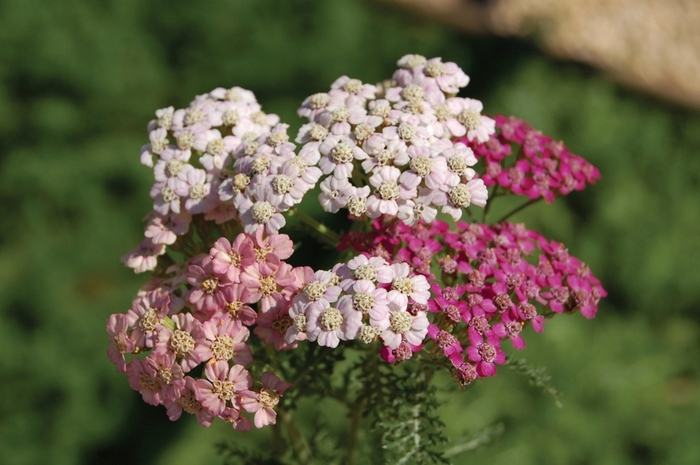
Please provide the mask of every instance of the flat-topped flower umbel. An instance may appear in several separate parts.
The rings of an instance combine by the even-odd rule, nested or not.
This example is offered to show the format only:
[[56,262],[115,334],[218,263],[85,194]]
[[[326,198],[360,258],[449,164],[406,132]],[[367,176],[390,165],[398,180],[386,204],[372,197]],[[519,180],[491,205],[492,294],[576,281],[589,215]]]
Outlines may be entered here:
[[[578,311],[592,319],[606,291],[584,263],[569,254],[565,246],[519,224],[486,221],[490,203],[504,195],[527,197],[520,208],[539,199],[550,201],[593,183],[601,176],[594,166],[517,118],[485,115],[481,101],[457,95],[470,79],[455,63],[406,54],[392,78],[376,86],[343,75],[326,90],[305,98],[297,114],[307,120],[291,143],[287,125],[275,115],[265,113],[252,92],[238,87],[217,89],[196,97],[186,109],[163,108],[148,125],[149,141],[141,150],[140,162],[153,170],[152,205],[142,242],[122,260],[137,273],[150,272],[154,277],[144,284],[128,310],[108,318],[109,358],[149,405],[164,405],[171,421],[190,413],[206,428],[218,417],[240,431],[275,424],[281,416],[294,442],[298,437],[290,413],[305,390],[341,397],[376,380],[378,363],[402,364],[415,375],[445,368],[462,388],[480,378],[495,376],[509,349],[524,350],[527,326],[541,333],[547,317]],[[318,270],[288,262],[297,245],[283,232],[289,225],[310,232],[304,242],[318,243],[338,250],[333,268]],[[317,200],[324,211],[348,216],[352,224],[343,235],[309,217],[301,208]],[[361,354],[361,364],[342,364],[349,349]],[[306,195],[316,187],[317,199]],[[347,386],[333,387],[342,378]]]

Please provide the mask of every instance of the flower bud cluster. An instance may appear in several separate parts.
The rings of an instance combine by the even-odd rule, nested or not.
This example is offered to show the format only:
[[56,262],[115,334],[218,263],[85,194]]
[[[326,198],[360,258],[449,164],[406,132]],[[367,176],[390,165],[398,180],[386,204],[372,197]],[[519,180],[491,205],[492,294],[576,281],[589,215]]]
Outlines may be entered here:
[[[374,232],[367,234],[348,234],[343,245],[365,253],[370,261],[387,256],[430,281],[432,293],[426,308],[431,318],[426,334],[434,341],[432,355],[441,354],[448,358],[458,381],[464,386],[478,377],[494,376],[497,364],[505,363],[505,354],[501,349],[501,342],[508,338],[517,350],[526,347],[521,332],[529,323],[537,333],[542,331],[546,316],[579,310],[587,319],[595,316],[599,300],[607,295],[599,281],[585,264],[571,255],[561,243],[549,241],[537,232],[528,230],[521,224],[501,223],[490,226],[482,224],[459,222],[455,232],[445,223],[437,220],[428,225],[420,223],[410,227],[395,221],[378,220],[373,223]],[[396,362],[404,360],[422,348],[423,342],[403,337],[404,349],[381,352],[386,361]]]
[[453,143],[452,138],[464,136],[467,141],[486,142],[495,129],[494,120],[481,114],[483,107],[480,101],[455,96],[459,89],[467,85],[469,78],[455,63],[442,62],[440,58],[427,59],[418,55],[407,55],[400,59],[392,80],[378,87],[344,76],[335,81],[328,93],[317,93],[306,98],[297,113],[310,121],[300,129],[296,142],[302,144],[300,156],[319,159],[318,166],[326,177],[321,181],[319,200],[325,211],[334,212],[344,207],[355,217],[377,218],[382,215],[397,217],[410,226],[420,221],[432,222],[440,208],[456,220],[462,216],[462,209],[473,204],[484,208],[488,195],[486,187],[471,168],[477,161],[469,147],[462,143]]
[[[600,171],[584,158],[570,153],[562,142],[555,141],[534,129],[526,122],[514,117],[499,116],[495,117],[497,132],[485,141],[471,141],[467,139],[459,139],[471,147],[476,157],[484,162],[484,172],[481,178],[487,186],[497,185],[505,190],[534,199],[543,198],[549,203],[553,202],[557,195],[566,195],[574,190],[582,190],[589,184],[594,184],[600,177]],[[516,147],[515,153],[512,146]]]
[[247,367],[255,362],[249,340],[251,331],[265,344],[273,345],[276,350],[294,349],[306,335],[300,334],[286,340],[287,331],[294,323],[289,314],[293,302],[308,286],[315,273],[308,267],[293,267],[284,261],[292,255],[294,245],[287,235],[274,234],[266,236],[261,226],[254,236],[241,232],[232,243],[224,237],[217,240],[207,255],[194,255],[183,265],[174,265],[168,271],[168,277],[151,280],[137,296],[128,313],[111,315],[106,329],[112,341],[108,353],[118,370],[127,374],[131,387],[140,392],[147,403],[165,406],[172,421],[179,418],[183,410],[196,415],[201,424],[208,427],[216,416],[230,423],[237,429],[247,430],[252,426],[242,411],[254,413],[254,423],[257,428],[276,422],[274,408],[282,393],[292,384],[280,381],[274,374],[266,372],[261,375],[262,387],[253,390],[253,379]]

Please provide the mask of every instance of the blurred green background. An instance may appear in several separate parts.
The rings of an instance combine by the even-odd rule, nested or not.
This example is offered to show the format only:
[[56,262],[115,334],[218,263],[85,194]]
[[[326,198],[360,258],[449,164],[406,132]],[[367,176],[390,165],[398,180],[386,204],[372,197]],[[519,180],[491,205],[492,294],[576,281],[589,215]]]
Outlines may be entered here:
[[5,0],[0,3],[0,405],[0,464],[161,464],[220,463],[214,445],[222,439],[260,447],[266,435],[235,433],[221,423],[205,430],[189,418],[170,423],[163,408],[148,407],[107,360],[105,322],[109,314],[125,311],[143,278],[122,267],[119,257],[138,243],[150,203],[151,172],[139,164],[139,148],[148,140],[145,128],[157,108],[173,105],[182,108],[195,96],[217,87],[238,85],[253,90],[267,111],[280,114],[295,130],[301,124],[294,111],[305,96],[325,89],[343,73],[371,83],[389,77],[402,54],[417,53],[458,63],[472,77],[464,95],[483,100],[487,113],[514,114],[559,140],[600,168],[603,178],[596,186],[548,205],[539,205],[515,218],[567,245],[572,253],[588,263],[610,293],[595,320],[566,315],[548,322],[543,335],[528,334],[528,348],[518,356],[548,368],[565,406],[558,408],[509,369],[464,391],[444,391],[444,417],[449,435],[456,441],[489,425],[504,424],[504,433],[490,445],[451,458],[455,463],[522,464],[700,464],[700,186],[700,115],[619,87],[588,67],[551,60],[526,43],[489,37],[470,37],[400,11],[359,0],[214,0],[207,2],[112,0]]

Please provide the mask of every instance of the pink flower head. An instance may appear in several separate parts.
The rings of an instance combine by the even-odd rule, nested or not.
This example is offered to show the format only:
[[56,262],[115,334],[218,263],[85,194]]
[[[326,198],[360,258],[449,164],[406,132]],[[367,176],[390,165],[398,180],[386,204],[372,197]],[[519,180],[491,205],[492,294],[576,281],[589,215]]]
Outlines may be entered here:
[[275,424],[276,420],[276,413],[273,409],[279,402],[279,400],[285,390],[292,386],[292,383],[281,381],[279,377],[270,372],[264,372],[261,378],[262,386],[259,393],[246,393],[246,395],[241,397],[241,405],[248,413],[255,413],[254,422],[256,428],[261,428],[267,425]]
[[398,139],[387,139],[381,134],[372,134],[363,144],[363,150],[370,156],[362,162],[362,167],[366,173],[375,172],[386,166],[393,166],[400,167],[408,164],[409,160],[406,143],[402,140]]
[[345,295],[340,298],[341,301],[346,300],[351,300],[353,309],[364,314],[368,314],[371,312],[384,312],[388,311],[388,293],[386,289],[376,287],[372,281],[366,280],[359,280],[354,283],[352,290],[355,293],[351,295]]
[[280,261],[278,257],[272,254],[267,254],[267,261],[261,263],[257,262],[245,269],[241,276],[241,283],[251,292],[251,298],[255,301],[260,300],[260,310],[264,313],[271,307],[281,300],[290,299],[297,289],[296,275],[293,274],[291,265]]
[[338,273],[341,279],[340,285],[343,290],[348,291],[353,287],[356,281],[367,280],[376,283],[386,284],[391,283],[394,278],[394,272],[385,259],[377,256],[369,257],[365,255],[359,255],[349,261],[346,266],[342,266],[338,269]]
[[353,140],[347,137],[332,135],[324,140],[319,147],[319,151],[323,156],[319,161],[318,165],[324,174],[330,174],[339,179],[346,179],[352,177],[353,165],[353,160],[365,160],[369,156],[361,148],[357,146]]
[[539,333],[543,331],[543,325],[546,321],[545,317],[538,314],[535,306],[528,302],[524,302],[519,305],[518,310],[519,315],[522,321],[530,321],[532,325],[534,330]]
[[396,216],[398,212],[398,200],[415,197],[415,189],[409,191],[404,187],[399,185],[400,170],[392,166],[385,166],[374,173],[369,179],[370,183],[375,189],[374,193],[367,199],[367,216],[371,218],[376,218],[382,215]]
[[476,205],[480,207],[484,207],[488,198],[488,191],[482,179],[472,179],[465,184],[461,183],[453,187],[449,188],[434,199],[434,204],[443,206],[442,211],[452,216],[455,221],[460,220],[462,213],[462,209],[467,207],[472,204]]
[[465,387],[478,378],[478,374],[476,370],[475,366],[468,362],[465,362],[457,368],[455,374],[457,381],[461,387]]
[[250,334],[248,329],[242,325],[240,321],[230,318],[227,313],[221,317],[213,318],[202,325],[203,332],[206,339],[204,342],[207,351],[203,357],[203,361],[209,358],[218,361],[224,361],[233,360],[234,364],[247,365],[252,362],[253,358],[250,348],[245,344]]
[[410,158],[409,165],[409,170],[403,172],[400,177],[400,182],[408,189],[416,188],[423,180],[428,188],[433,189],[437,189],[444,185],[446,181],[448,170],[446,160],[430,147],[424,146],[412,146],[407,151]]
[[189,170],[193,169],[193,166],[187,163],[190,158],[191,154],[190,150],[182,150],[172,147],[167,147],[160,155],[160,159],[156,164],[154,168],[154,176],[156,181],[165,182],[170,178],[176,178],[183,181],[187,181],[187,174]]
[[201,266],[194,265],[190,265],[188,269],[188,283],[194,288],[190,294],[189,299],[190,303],[195,305],[197,309],[211,314],[224,308],[226,301],[222,291],[223,287],[230,286],[232,283],[227,276],[216,273],[213,269],[212,258],[208,256],[202,260]]
[[[284,163],[278,172],[273,175],[272,182],[272,186],[276,193],[283,196],[282,201],[283,208],[287,209],[301,202],[305,194],[314,187],[316,183],[322,174],[321,169],[314,167],[307,167],[305,162],[299,157],[294,157]],[[304,162],[303,167],[297,162]]]
[[256,323],[257,314],[248,304],[256,302],[251,293],[245,286],[239,283],[223,288],[223,292],[226,303],[223,312],[228,314],[230,318],[239,320],[243,326],[250,326]]
[[188,212],[192,214],[203,213],[213,208],[218,198],[217,192],[211,188],[211,182],[207,180],[207,175],[206,171],[199,169],[192,169],[187,172],[186,184],[179,184],[176,188],[176,194],[183,198],[187,197],[185,203],[185,207]]
[[140,159],[142,164],[149,167],[153,168],[153,157],[161,154],[168,147],[169,141],[167,138],[167,129],[161,127],[153,129],[149,133],[150,143],[145,145],[141,148],[141,154]]
[[466,136],[469,141],[476,141],[482,143],[486,142],[495,131],[495,120],[481,114],[484,105],[479,101],[474,99],[456,97],[448,99],[446,103],[454,115],[457,115],[457,120],[466,128]]
[[276,193],[270,183],[262,183],[248,188],[243,196],[235,199],[234,202],[239,209],[240,213],[240,219],[243,224],[245,232],[252,235],[262,226],[264,227],[266,232],[271,235],[276,233],[286,222],[283,215],[280,213],[283,196]]
[[331,90],[328,94],[333,98],[336,94],[344,98],[344,102],[348,107],[364,105],[367,100],[374,99],[377,90],[376,86],[369,84],[363,84],[359,79],[350,78],[347,76],[340,76],[331,86]]
[[179,399],[164,402],[168,416],[171,421],[175,421],[180,418],[183,411],[196,415],[198,422],[205,427],[209,427],[216,416],[207,409],[203,408],[201,404],[197,399],[201,398],[202,394],[199,387],[196,383],[194,379],[188,376],[184,378],[185,384]]
[[162,244],[171,245],[177,240],[177,236],[185,234],[189,229],[189,225],[191,221],[191,215],[185,212],[177,214],[172,213],[165,217],[155,214],[149,222],[144,233],[144,237],[152,239],[153,244]]
[[[446,292],[437,283],[432,286],[436,294],[435,298],[429,301],[428,303],[430,311],[443,313],[448,320],[454,324],[469,320],[471,316],[467,302],[456,298],[454,299],[445,297]],[[460,293],[460,298],[462,297],[462,293]]]
[[151,238],[147,238],[142,240],[137,248],[121,257],[121,261],[128,267],[133,269],[135,273],[140,273],[153,270],[157,265],[157,257],[166,253],[166,249],[165,244],[155,244]]
[[313,277],[303,288],[302,292],[294,297],[294,302],[302,302],[311,304],[313,306],[315,302],[325,301],[329,303],[333,303],[337,301],[342,289],[338,286],[333,284],[337,279],[335,273],[321,270],[316,272]]
[[[252,429],[252,424],[249,419],[242,415],[239,409],[230,407],[226,407],[219,417],[224,421],[231,424],[234,429],[238,431],[244,432],[248,431]],[[240,398],[245,398],[247,394],[252,391],[243,391],[239,394]]]
[[219,275],[226,275],[231,282],[240,282],[240,274],[241,270],[255,262],[255,256],[253,243],[247,235],[243,234],[239,234],[231,244],[226,237],[221,237],[215,242],[210,251],[212,258],[211,266],[214,272]]
[[154,291],[147,293],[143,296],[136,298],[126,315],[129,326],[134,328],[130,337],[134,342],[138,348],[151,348],[155,346],[158,338],[158,332],[162,325],[162,320],[168,313],[168,306],[170,302],[169,296],[160,292]]
[[463,364],[464,360],[462,353],[463,353],[463,349],[460,343],[453,335],[446,331],[440,330],[440,328],[433,324],[429,324],[427,333],[430,338],[434,340],[436,344],[443,352],[446,357],[450,360],[454,367],[459,367]]
[[126,314],[112,314],[109,318],[107,324],[107,329],[108,335],[111,341],[108,350],[108,357],[116,366],[118,371],[123,373],[126,372],[125,354],[133,352],[136,346],[132,340],[128,336],[127,331],[129,327]]
[[175,364],[175,355],[154,352],[145,359],[134,358],[127,366],[127,374],[131,387],[142,395],[144,401],[152,405],[159,405],[165,401],[178,399],[184,386],[183,373],[181,368]]
[[521,350],[525,348],[525,342],[520,333],[521,333],[524,324],[518,317],[517,309],[502,313],[502,323],[496,323],[493,327],[493,332],[501,339],[509,338],[517,350]]
[[[598,309],[598,305],[597,305],[599,297],[595,296],[594,288],[589,281],[575,275],[569,275],[567,278],[567,283],[576,306],[585,317],[590,319],[594,317]],[[595,285],[598,282],[593,281]]]
[[413,353],[420,351],[423,347],[423,345],[414,345],[409,343],[405,340],[402,340],[397,348],[393,349],[387,346],[381,347],[379,352],[382,359],[389,363],[397,364],[412,358]]
[[270,234],[265,237],[265,228],[258,228],[253,235],[250,236],[253,241],[256,260],[259,262],[265,262],[268,254],[273,254],[280,260],[285,260],[293,254],[294,249],[294,245],[288,235],[284,234]]
[[418,224],[419,222],[430,223],[437,217],[437,210],[433,205],[433,200],[436,193],[432,190],[424,188],[419,188],[417,197],[411,199],[399,201],[399,209],[397,215],[406,225],[412,226]]
[[204,371],[206,378],[197,380],[196,383],[199,389],[197,393],[199,396],[197,399],[201,405],[216,416],[221,415],[227,406],[232,406],[236,399],[236,395],[249,389],[252,385],[252,380],[249,373],[240,365],[229,366],[228,362],[220,360],[218,361],[207,363]]
[[164,328],[164,336],[158,340],[157,346],[156,350],[160,352],[171,352],[176,356],[183,371],[188,372],[201,363],[207,360],[211,355],[206,343],[205,336],[201,323],[188,313],[181,313],[171,317],[176,327],[172,330]]
[[290,302],[282,300],[277,302],[264,313],[259,314],[254,332],[265,344],[273,344],[275,350],[287,350],[296,349],[297,345],[296,339],[288,343],[285,339],[288,329],[294,325],[294,320],[289,316]]
[[422,68],[423,75],[434,81],[437,86],[446,94],[456,94],[460,88],[464,87],[469,83],[469,78],[462,70],[459,66],[452,62],[443,63],[440,58],[433,58],[428,60]]
[[500,339],[495,335],[488,336],[486,343],[478,333],[470,331],[469,334],[471,344],[467,349],[468,359],[476,363],[475,367],[480,377],[487,377],[496,375],[496,368],[495,364],[501,364],[505,363],[506,357],[505,353],[500,349]]
[[318,198],[323,209],[328,212],[334,213],[347,205],[349,199],[354,193],[352,184],[345,178],[340,178],[333,176],[331,176],[322,181],[320,185],[321,192]]

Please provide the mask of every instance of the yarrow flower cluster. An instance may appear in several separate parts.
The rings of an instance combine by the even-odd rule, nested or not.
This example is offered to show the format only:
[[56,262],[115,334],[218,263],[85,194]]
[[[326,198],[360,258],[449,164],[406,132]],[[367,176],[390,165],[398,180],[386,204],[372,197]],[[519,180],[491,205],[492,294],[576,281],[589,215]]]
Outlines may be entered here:
[[[274,234],[264,237],[264,228],[259,228],[255,236],[240,232],[232,244],[225,236],[218,239],[207,254],[196,254],[184,264],[169,267],[164,276],[150,281],[144,286],[127,313],[111,315],[107,328],[112,341],[108,354],[119,370],[127,374],[132,388],[140,392],[146,402],[156,405],[165,405],[172,420],[178,419],[183,410],[196,415],[202,425],[209,426],[215,416],[233,424],[235,429],[248,430],[252,424],[241,412],[255,413],[254,423],[257,428],[276,422],[274,408],[282,394],[290,385],[269,372],[262,373],[260,389],[254,388],[253,379],[246,368],[254,359],[248,340],[252,332],[263,342],[279,350],[294,349],[303,335],[285,342],[284,337],[292,322],[289,314],[292,298],[302,290],[312,271],[307,267],[293,267],[284,261],[292,255],[293,244],[287,235]],[[127,355],[149,353],[145,358],[134,357],[127,363]],[[203,376],[197,376],[198,368],[204,365]]]
[[[400,59],[392,79],[375,86],[344,76],[333,82],[329,91],[308,96],[297,113],[308,120],[292,144],[278,116],[264,113],[250,90],[218,88],[197,98],[185,109],[164,108],[148,126],[150,142],[141,149],[141,163],[153,170],[152,207],[141,243],[122,260],[137,273],[150,271],[154,277],[143,286],[125,313],[111,315],[107,323],[110,360],[148,404],[165,406],[172,421],[187,411],[208,427],[217,417],[242,431],[274,424],[286,390],[295,371],[276,361],[276,354],[314,345],[328,351],[349,348],[377,353],[385,361],[396,365],[411,359],[448,369],[461,386],[496,374],[496,366],[507,361],[502,345],[507,338],[516,350],[524,349],[523,329],[529,325],[540,333],[547,317],[577,311],[592,319],[606,291],[584,263],[569,254],[566,247],[520,225],[503,222],[489,224],[461,221],[465,207],[486,207],[490,187],[548,202],[593,183],[601,176],[591,164],[516,118],[485,116],[480,101],[456,95],[470,80],[457,64],[410,54]],[[280,231],[293,216],[345,255],[330,271],[288,264],[296,244]],[[345,209],[354,226],[342,237],[303,213],[298,204],[319,183],[321,208],[332,213]],[[454,226],[437,217],[453,218]]]
[[165,246],[174,244],[178,237],[187,234],[193,215],[202,215],[203,220],[223,224],[231,221],[239,223],[248,234],[255,234],[259,227],[264,227],[267,234],[275,234],[287,222],[282,214],[300,202],[305,194],[314,187],[322,173],[315,165],[319,158],[311,154],[297,154],[287,134],[288,125],[280,123],[277,115],[264,113],[252,92],[236,87],[229,89],[219,88],[198,97],[185,109],[164,108],[156,112],[157,118],[148,124],[150,143],[141,148],[141,163],[153,169],[155,181],[150,191],[154,203],[144,239],[139,247],[124,257],[125,264],[138,272],[154,270],[159,255],[165,254]]
[[[584,263],[569,254],[563,244],[548,240],[537,232],[528,230],[521,224],[501,223],[491,226],[475,223],[458,222],[454,231],[446,222],[436,220],[431,225],[420,224],[412,228],[397,222],[395,226],[376,220],[373,224],[373,232],[368,234],[351,234],[346,236],[344,245],[364,253],[367,260],[375,260],[380,256],[390,256],[413,269],[417,276],[425,277],[430,283],[432,295],[426,307],[414,307],[413,314],[421,315],[424,310],[433,316],[426,333],[435,343],[432,349],[435,354],[440,348],[454,367],[454,374],[463,386],[478,377],[493,376],[496,372],[495,364],[505,363],[505,353],[500,349],[502,340],[509,339],[517,350],[526,347],[521,332],[529,323],[537,333],[542,331],[546,316],[578,310],[587,318],[593,318],[597,312],[599,300],[608,294]],[[424,347],[404,337],[405,349],[382,352],[383,359],[392,362],[399,362],[407,359]],[[431,265],[439,264],[436,275]],[[544,310],[538,313],[537,304]]]
[[464,137],[466,141],[486,142],[496,129],[494,120],[481,114],[483,107],[480,101],[456,96],[459,89],[467,85],[469,79],[456,64],[443,62],[438,57],[429,60],[417,55],[409,55],[399,60],[400,69],[395,72],[392,80],[382,86],[375,86],[344,76],[335,81],[328,92],[314,94],[304,101],[297,114],[310,120],[301,129],[296,141],[303,144],[300,153],[319,157],[319,166],[325,176],[321,183],[320,203],[327,212],[335,212],[344,207],[356,218],[377,218],[382,215],[396,216],[409,225],[422,221],[431,222],[436,216],[439,208],[457,220],[462,216],[462,209],[472,204],[485,207],[488,194],[483,181],[475,177],[475,171],[471,168],[477,161],[471,149],[466,144],[453,142],[454,137]]
[[574,190],[581,191],[589,184],[595,183],[600,177],[598,169],[581,157],[570,153],[563,143],[556,141],[534,129],[527,123],[515,117],[505,117],[500,115],[495,118],[497,133],[488,140],[475,142],[464,139],[461,140],[472,148],[476,157],[484,162],[484,173],[481,178],[487,186],[497,185],[506,191],[534,199],[543,198],[549,203],[553,202],[557,195],[566,195]]

